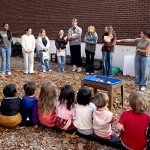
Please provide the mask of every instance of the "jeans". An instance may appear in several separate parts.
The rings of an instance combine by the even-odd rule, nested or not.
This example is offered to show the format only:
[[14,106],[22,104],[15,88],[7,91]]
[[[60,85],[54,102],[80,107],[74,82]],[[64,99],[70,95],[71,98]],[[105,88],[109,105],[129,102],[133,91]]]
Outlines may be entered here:
[[147,86],[148,79],[149,75],[150,61],[150,56],[146,57],[138,54],[136,54],[135,59],[135,84],[137,84],[139,86]]
[[49,59],[47,59],[43,60],[43,51],[41,50],[39,50],[39,57],[41,65],[42,71],[45,71],[43,70],[47,71],[51,70],[50,61],[50,56]]
[[86,56],[86,72],[90,73],[94,73],[94,59],[95,53],[93,52],[91,52],[87,50],[85,50]]
[[103,67],[103,73],[101,73],[105,76],[108,76],[112,74],[112,66],[113,52],[102,51],[102,55]]
[[57,69],[60,71],[62,71],[65,67],[66,56],[57,56],[58,65]]
[[23,50],[22,53],[23,51],[24,63],[24,73],[34,73],[34,68],[33,70],[34,66],[34,52],[33,52],[29,54],[27,53]]
[[11,54],[11,47],[9,48],[1,48],[2,64],[2,73],[11,72],[10,60]]

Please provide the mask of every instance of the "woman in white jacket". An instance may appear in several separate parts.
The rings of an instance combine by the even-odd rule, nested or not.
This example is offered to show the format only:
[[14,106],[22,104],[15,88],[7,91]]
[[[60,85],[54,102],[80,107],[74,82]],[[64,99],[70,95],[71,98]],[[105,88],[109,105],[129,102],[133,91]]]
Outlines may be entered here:
[[49,50],[50,46],[50,42],[47,36],[46,37],[46,33],[45,29],[41,29],[41,30],[37,39],[37,43],[35,44],[37,44],[37,48],[38,52],[41,65],[43,73],[44,72],[49,71],[53,71],[51,70],[50,59],[50,55]]
[[22,50],[24,59],[24,73],[26,74],[30,73],[30,74],[34,73],[34,68],[33,70],[34,66],[34,57],[35,43],[35,39],[33,35],[32,34],[32,29],[30,28],[28,28],[24,31],[26,31],[26,34],[23,35],[21,39]]

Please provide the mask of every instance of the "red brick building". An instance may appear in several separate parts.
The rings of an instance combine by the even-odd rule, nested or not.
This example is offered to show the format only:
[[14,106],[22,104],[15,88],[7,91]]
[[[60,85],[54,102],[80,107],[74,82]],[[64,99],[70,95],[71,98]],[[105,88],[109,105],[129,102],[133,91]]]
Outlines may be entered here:
[[92,0],[88,0],[84,1],[80,0],[37,0],[0,0],[0,7],[1,5],[0,14],[0,23],[1,25],[4,21],[9,23],[14,36],[18,36],[24,33],[25,28],[31,27],[35,36],[36,36],[41,28],[45,28],[50,39],[55,39],[59,30],[64,29],[66,33],[68,29],[71,25],[71,19],[75,17],[78,19],[79,26],[83,28],[83,36],[85,35],[88,26],[92,24],[95,26],[99,37],[101,37],[105,25],[111,24],[116,32],[118,38],[128,38],[128,37],[132,38],[137,37],[142,29],[150,28],[150,0]]

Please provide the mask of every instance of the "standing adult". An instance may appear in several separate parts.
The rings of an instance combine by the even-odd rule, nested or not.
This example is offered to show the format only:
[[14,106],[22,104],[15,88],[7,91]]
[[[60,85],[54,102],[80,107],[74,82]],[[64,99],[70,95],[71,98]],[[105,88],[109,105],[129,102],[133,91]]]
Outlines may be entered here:
[[135,70],[135,84],[139,86],[139,88],[141,91],[145,91],[147,87],[148,78],[149,76],[150,60],[150,31],[148,30],[142,30],[140,34],[140,38],[132,39],[125,39],[117,40],[117,42],[128,42],[135,43],[136,45],[136,53],[134,62]]
[[36,41],[39,57],[43,73],[44,72],[49,71],[53,71],[51,70],[50,59],[50,55],[49,51],[50,47],[50,43],[49,39],[46,35],[46,33],[45,29],[41,29],[41,30],[37,39],[37,43]]
[[102,58],[103,66],[103,70],[102,74],[105,76],[108,76],[112,74],[112,62],[114,50],[114,47],[116,43],[116,35],[114,31],[113,32],[113,27],[111,26],[106,26],[105,28],[105,32],[102,37],[102,45],[103,43],[102,50]]
[[81,41],[82,29],[76,24],[78,23],[76,18],[72,19],[72,26],[68,31],[68,39],[70,46],[71,62],[73,66],[73,70],[71,71],[76,71],[77,69],[77,72],[81,72],[81,66],[82,62],[81,55]]
[[57,57],[58,65],[57,70],[60,71],[65,71],[66,57],[66,46],[68,42],[67,41],[67,36],[64,36],[64,32],[65,31],[61,30],[59,31],[59,35],[55,41],[55,45],[57,50]]
[[2,74],[4,75],[6,74],[11,75],[11,68],[10,64],[11,50],[12,34],[10,31],[8,23],[3,23],[3,29],[4,30],[0,31],[0,45],[2,60],[2,67],[1,71],[2,69]]
[[96,49],[96,45],[98,38],[97,34],[95,30],[95,27],[91,25],[91,26],[88,27],[88,31],[85,36],[84,40],[86,45],[85,46],[86,62],[86,74],[88,75],[89,73],[94,74],[94,58]]
[[26,74],[30,73],[30,74],[34,73],[34,68],[33,70],[34,66],[34,57],[35,43],[35,39],[33,35],[32,34],[32,29],[30,28],[28,28],[24,31],[26,31],[26,35],[25,33],[21,38],[21,41],[22,49],[24,60],[24,73]]

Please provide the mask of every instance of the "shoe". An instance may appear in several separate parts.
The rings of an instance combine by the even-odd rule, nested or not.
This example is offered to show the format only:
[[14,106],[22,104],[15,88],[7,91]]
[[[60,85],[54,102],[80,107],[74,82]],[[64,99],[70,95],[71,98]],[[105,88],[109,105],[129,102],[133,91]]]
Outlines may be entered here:
[[77,70],[77,72],[81,72],[81,68],[80,66]]
[[51,70],[51,69],[47,71],[49,72],[53,71]]
[[146,89],[146,87],[145,86],[141,86],[140,89],[141,91],[145,91]]
[[12,75],[11,72],[6,73],[10,76]]
[[92,73],[94,72],[90,73],[92,75],[95,73]]
[[47,72],[45,71],[47,70],[43,70],[43,73]]
[[75,72],[77,69],[76,65],[73,65],[73,70],[71,71]]
[[89,72],[86,72],[86,75],[89,75]]
[[5,72],[2,72],[2,75],[6,75]]
[[66,70],[62,69],[62,73],[63,72]]

